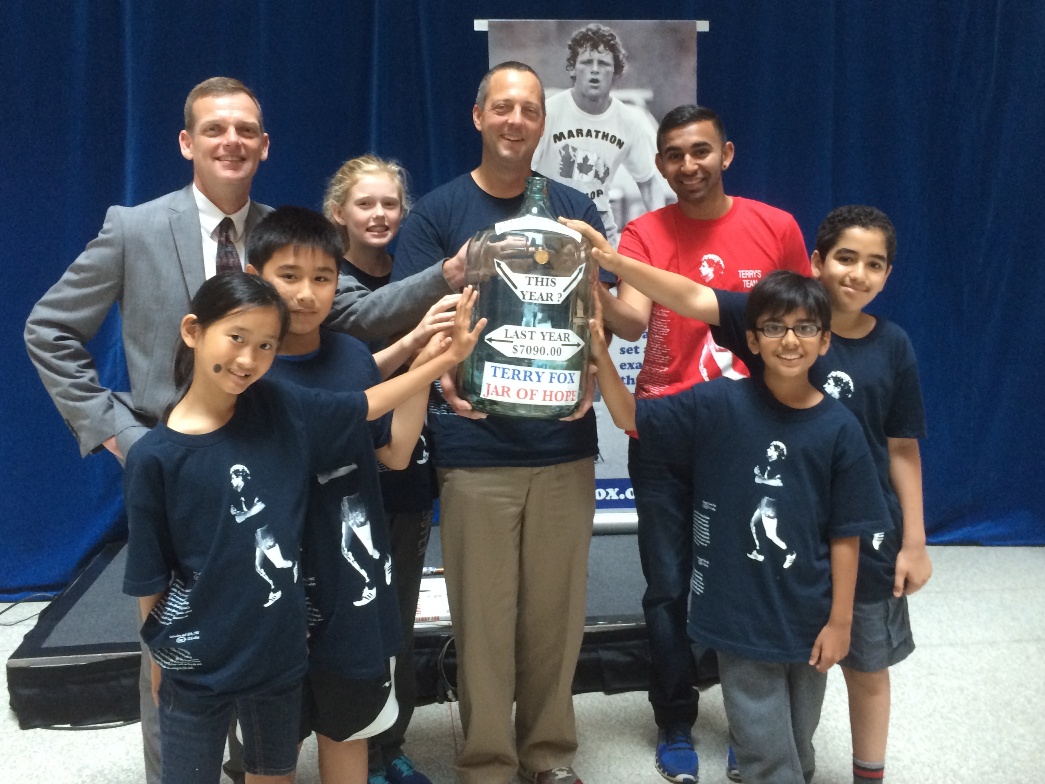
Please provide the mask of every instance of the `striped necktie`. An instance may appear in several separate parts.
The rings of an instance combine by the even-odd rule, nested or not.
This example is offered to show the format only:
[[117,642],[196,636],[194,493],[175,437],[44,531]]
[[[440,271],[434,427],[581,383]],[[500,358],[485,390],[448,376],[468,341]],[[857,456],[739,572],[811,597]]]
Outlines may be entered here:
[[225,217],[218,225],[216,268],[216,273],[233,272],[238,272],[242,271],[239,255],[231,236],[234,223],[230,217]]

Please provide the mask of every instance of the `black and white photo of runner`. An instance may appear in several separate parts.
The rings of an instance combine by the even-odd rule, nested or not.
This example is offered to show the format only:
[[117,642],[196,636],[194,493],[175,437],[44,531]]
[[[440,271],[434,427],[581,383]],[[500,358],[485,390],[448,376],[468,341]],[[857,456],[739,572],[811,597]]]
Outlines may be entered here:
[[[298,577],[298,562],[284,557],[280,545],[268,525],[261,525],[255,531],[255,570],[269,586],[269,594],[264,606],[269,607],[283,595],[266,570],[266,561],[278,569],[292,568],[295,583]],[[251,477],[249,470],[245,465],[237,464],[230,467],[230,480],[235,491],[240,494],[239,502],[231,507],[231,513],[238,524],[258,514],[265,509],[265,504],[250,488]]]
[[490,64],[516,59],[533,67],[545,86],[547,109],[545,132],[531,165],[538,172],[584,192],[597,204],[610,241],[615,245],[624,223],[675,198],[655,168],[656,127],[665,113],[678,104],[694,102],[696,95],[696,26],[691,21],[580,20],[490,20],[489,25]]
[[[342,534],[341,551],[347,562],[363,577],[365,584],[360,598],[352,602],[356,606],[364,606],[377,598],[377,580],[372,580],[369,573],[351,551],[352,542],[357,539],[363,546],[369,556],[375,561],[381,561],[382,555],[375,547],[371,532],[371,524],[362,498],[357,494],[342,497],[341,504]],[[386,587],[391,584],[391,556],[386,554],[382,570]]]
[[575,30],[566,47],[565,68],[573,86],[548,98],[545,132],[531,162],[534,170],[586,193],[598,207],[609,240],[616,247],[623,218],[621,206],[614,212],[610,203],[624,198],[610,186],[622,165],[637,186],[644,212],[664,205],[664,191],[655,165],[656,145],[656,123],[646,108],[626,103],[611,94],[626,70],[629,56],[618,34],[609,26],[594,22]]
[[[784,553],[783,568],[787,569],[793,564],[797,556],[796,550],[788,551],[788,545],[781,537],[779,531],[779,522],[776,497],[763,496],[751,519],[750,528],[754,543],[754,549],[746,555],[753,560],[761,562],[765,560],[758,533],[760,527],[766,539]],[[783,487],[779,463],[785,459],[787,454],[786,446],[781,441],[773,441],[766,450],[767,461],[764,468],[754,467],[755,484],[777,487]]]

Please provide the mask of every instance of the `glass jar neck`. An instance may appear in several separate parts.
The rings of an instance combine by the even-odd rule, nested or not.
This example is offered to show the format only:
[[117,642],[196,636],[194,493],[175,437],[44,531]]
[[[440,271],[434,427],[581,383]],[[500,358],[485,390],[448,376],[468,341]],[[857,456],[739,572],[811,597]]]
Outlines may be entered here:
[[555,221],[555,217],[551,210],[549,192],[549,182],[547,178],[537,175],[528,177],[523,203],[520,209],[520,215],[524,215],[547,218]]

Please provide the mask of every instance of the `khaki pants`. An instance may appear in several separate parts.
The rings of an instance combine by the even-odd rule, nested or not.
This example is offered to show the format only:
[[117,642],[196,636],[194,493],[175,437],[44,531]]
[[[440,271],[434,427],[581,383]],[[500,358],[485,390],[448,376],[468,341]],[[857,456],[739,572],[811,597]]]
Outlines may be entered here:
[[[559,465],[538,467],[440,469],[441,536],[446,580],[458,659],[458,685],[464,742],[456,764],[461,784],[499,784],[512,781],[519,768],[526,774],[571,764],[577,745],[572,699],[572,682],[583,635],[588,556],[594,513],[594,460],[590,458]],[[513,701],[516,705],[514,742],[511,717]]]

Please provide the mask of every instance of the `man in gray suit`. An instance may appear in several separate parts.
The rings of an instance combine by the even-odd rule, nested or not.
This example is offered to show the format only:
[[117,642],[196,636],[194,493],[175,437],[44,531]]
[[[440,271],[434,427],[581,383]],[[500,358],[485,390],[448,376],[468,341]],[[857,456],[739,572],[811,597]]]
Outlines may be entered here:
[[[34,307],[26,323],[25,339],[29,355],[56,407],[78,441],[83,456],[106,448],[121,461],[131,445],[158,422],[175,395],[172,372],[180,320],[189,310],[190,299],[207,277],[229,265],[242,269],[245,239],[253,226],[272,209],[250,200],[251,180],[270,149],[258,100],[244,84],[232,78],[214,77],[194,87],[185,101],[185,127],[179,134],[180,153],[193,164],[193,183],[183,189],[135,207],[109,207],[101,232]],[[461,285],[464,256],[434,267],[435,274],[421,274],[372,294],[346,275],[341,277],[330,325],[369,340],[411,328],[440,296]],[[103,387],[86,343],[93,338],[114,304],[119,306],[130,390],[116,391]],[[141,690],[147,781],[159,782],[158,729],[147,665],[143,667]]]
[[[231,236],[242,264],[245,236],[271,208],[249,200],[251,182],[260,162],[267,158],[269,143],[258,102],[249,89],[239,81],[218,76],[201,83],[189,94],[185,107],[185,128],[178,137],[182,155],[193,163],[193,184],[137,207],[110,207],[101,231],[33,309],[26,324],[25,337],[28,352],[58,410],[76,438],[83,456],[104,447],[121,459],[132,444],[157,422],[175,394],[171,372],[180,319],[188,312],[189,301],[204,280],[215,272],[219,224],[227,216],[234,222]],[[406,286],[388,286],[369,296],[366,289],[342,275],[331,326],[369,340],[413,327],[437,298],[460,286],[464,259],[449,260],[433,274],[415,276]],[[85,343],[95,335],[114,303],[119,304],[130,391],[104,389]]]

